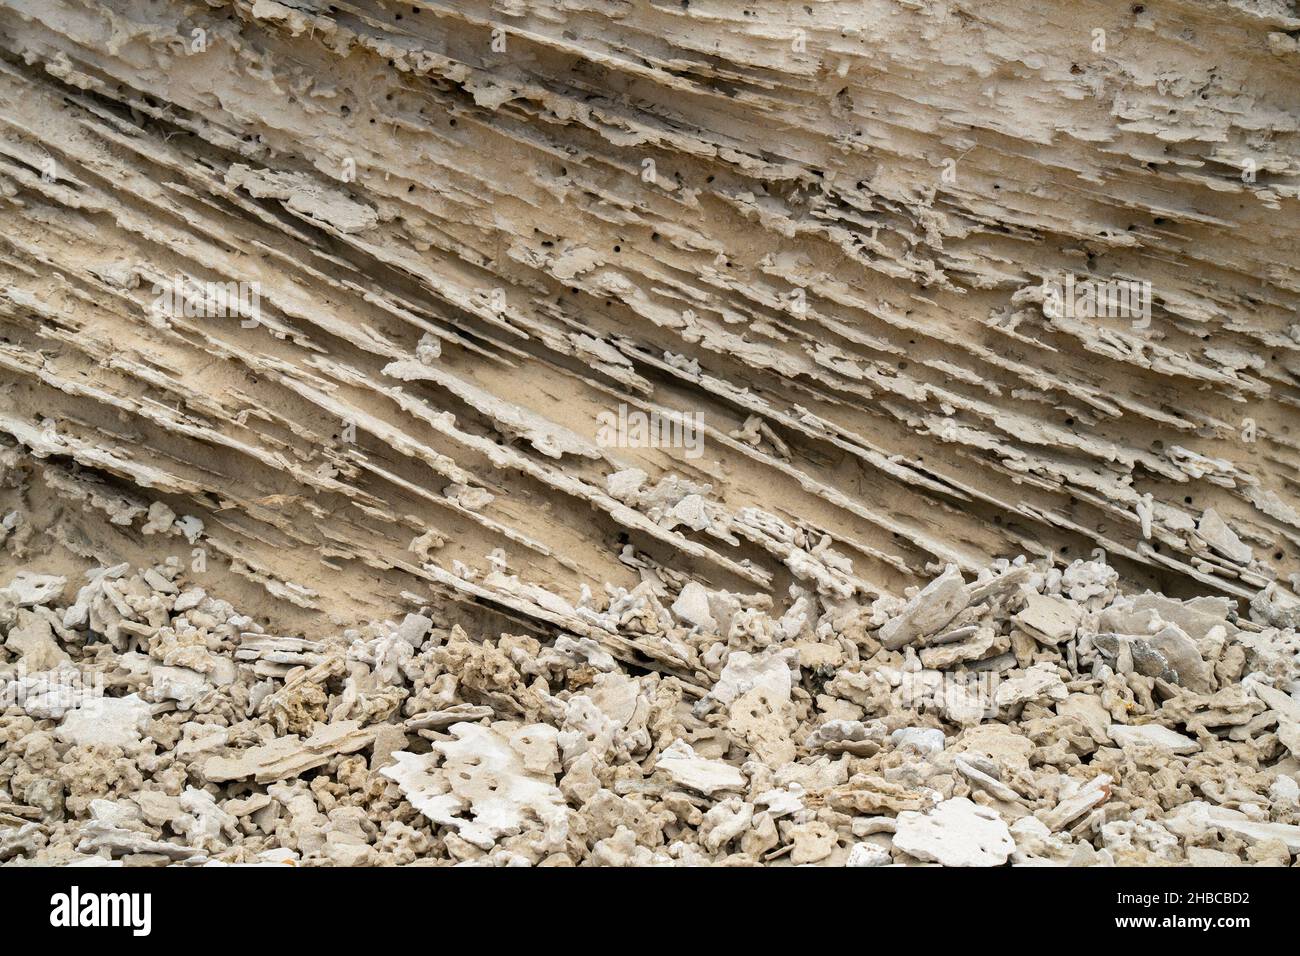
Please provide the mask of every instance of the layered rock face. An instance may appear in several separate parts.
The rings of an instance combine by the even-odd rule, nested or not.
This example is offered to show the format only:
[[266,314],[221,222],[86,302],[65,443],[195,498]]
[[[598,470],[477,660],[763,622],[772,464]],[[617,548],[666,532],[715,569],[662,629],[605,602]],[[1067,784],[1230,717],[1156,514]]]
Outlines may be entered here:
[[[59,714],[23,712],[11,744],[117,747],[119,760],[185,739],[195,747],[158,788],[182,806],[102,805],[86,825],[139,831],[148,845],[80,833],[88,853],[139,856],[281,852],[345,863],[412,858],[653,862],[711,859],[1003,862],[1015,844],[1026,858],[1092,862],[1071,840],[1027,848],[997,829],[1026,815],[1115,856],[1101,837],[1113,784],[1141,804],[1117,761],[1156,775],[1149,817],[1201,800],[1167,858],[1188,861],[1188,846],[1274,859],[1278,834],[1247,838],[1221,821],[1290,827],[1290,783],[1300,559],[1300,246],[1300,19],[1291,3],[711,2],[146,2],[0,1],[0,581],[8,679],[77,665],[107,680],[126,739],[88,741]],[[955,671],[1020,688],[979,711],[876,699],[871,674]],[[578,838],[567,813],[626,790],[637,772],[665,781],[640,796],[674,818],[654,832]],[[340,849],[298,845],[313,781],[342,774],[393,805],[340,822]],[[93,811],[39,772],[0,811],[43,831],[23,846],[59,847]],[[887,778],[902,796],[756,800],[769,791],[821,792],[887,776],[872,761],[901,748],[943,777]],[[519,779],[520,801],[482,807],[443,778],[473,751]],[[988,753],[963,769],[937,755],[987,721],[1034,741],[1022,769]],[[1240,794],[1209,770],[1201,792],[1164,791],[1150,747],[1188,772],[1225,758],[1253,776]],[[374,820],[393,809],[420,849],[386,854]],[[191,740],[195,706],[227,736]],[[566,734],[610,736],[589,758]],[[839,769],[806,777],[828,745]],[[738,696],[776,724],[731,712]],[[395,638],[408,612],[427,625]],[[978,835],[937,851],[947,832]]]
[[[106,548],[133,509],[160,501],[203,522],[202,542],[279,601],[344,617],[399,600],[402,589],[470,595],[454,562],[487,573],[486,555],[500,547],[511,570],[572,602],[581,586],[636,583],[641,562],[724,586],[780,591],[820,541],[853,563],[842,585],[867,594],[919,582],[930,564],[974,570],[994,555],[1105,552],[1141,582],[1245,596],[1297,567],[1297,322],[1295,22],[1268,5],[1187,5],[1156,11],[837,3],[724,11],[729,5],[495,5],[73,4],[5,3],[0,101],[4,124],[4,433],[34,459],[31,498],[66,511],[49,531],[83,553]],[[1087,308],[1043,310],[1044,283],[1149,281],[1149,316],[1079,317]],[[681,413],[697,431],[693,448],[599,442],[600,414]],[[612,494],[610,476],[633,467],[648,475],[643,487]],[[113,524],[81,517],[88,494]],[[214,303],[229,282],[246,290]]]

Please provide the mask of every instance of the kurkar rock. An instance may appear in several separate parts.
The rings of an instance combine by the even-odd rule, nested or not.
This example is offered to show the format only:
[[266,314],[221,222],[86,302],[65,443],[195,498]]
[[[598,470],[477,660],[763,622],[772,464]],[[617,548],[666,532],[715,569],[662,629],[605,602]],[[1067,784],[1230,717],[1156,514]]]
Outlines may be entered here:
[[0,863],[167,865],[1265,865],[1294,863],[1300,828],[1300,433],[1300,17],[1277,0],[1143,4],[825,0],[816,3],[216,0],[0,0]]

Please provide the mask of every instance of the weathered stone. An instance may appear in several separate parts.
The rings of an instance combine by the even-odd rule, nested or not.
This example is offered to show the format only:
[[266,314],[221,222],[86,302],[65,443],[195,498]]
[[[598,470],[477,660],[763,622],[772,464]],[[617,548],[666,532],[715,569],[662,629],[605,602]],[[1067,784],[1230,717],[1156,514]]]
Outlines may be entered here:
[[1163,726],[1153,724],[1143,725],[1125,725],[1113,724],[1107,729],[1111,739],[1120,746],[1148,747],[1176,754],[1187,754],[1194,753],[1200,749],[1200,744],[1195,740]]
[[1056,645],[1073,637],[1077,628],[1082,612],[1078,606],[1061,598],[1031,593],[1026,598],[1026,607],[1014,617],[1014,621],[1042,643]]
[[954,798],[940,803],[927,814],[905,811],[899,814],[893,841],[894,847],[918,859],[947,866],[995,866],[1004,864],[1015,846],[1006,823],[991,809],[978,806],[964,798]]
[[48,604],[58,597],[66,585],[67,579],[61,576],[41,574],[20,571],[10,582],[7,587],[0,589],[0,597],[8,600],[19,607],[31,607]]
[[722,791],[736,791],[744,788],[747,779],[739,769],[721,761],[699,758],[692,747],[679,739],[660,754],[655,766],[666,773],[675,783],[707,795]]

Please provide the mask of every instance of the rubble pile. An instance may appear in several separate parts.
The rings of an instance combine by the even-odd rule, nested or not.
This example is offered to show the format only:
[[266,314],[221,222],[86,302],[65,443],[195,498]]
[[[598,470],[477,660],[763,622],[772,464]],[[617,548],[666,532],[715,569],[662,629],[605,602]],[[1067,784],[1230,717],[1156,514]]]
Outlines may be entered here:
[[1116,571],[1098,559],[1052,569],[1020,559],[997,562],[970,580],[951,565],[923,588],[865,601],[791,587],[789,611],[774,617],[769,597],[710,590],[695,581],[671,594],[649,582],[583,600],[588,635],[469,634],[417,612],[317,640],[274,634],[193,582],[177,560],[145,568],[99,567],[79,582],[33,570],[14,575],[0,595],[0,863],[19,864],[572,865],[1291,865],[1300,849],[1300,609],[1274,589],[1261,592],[1241,616],[1232,600],[1123,593]]

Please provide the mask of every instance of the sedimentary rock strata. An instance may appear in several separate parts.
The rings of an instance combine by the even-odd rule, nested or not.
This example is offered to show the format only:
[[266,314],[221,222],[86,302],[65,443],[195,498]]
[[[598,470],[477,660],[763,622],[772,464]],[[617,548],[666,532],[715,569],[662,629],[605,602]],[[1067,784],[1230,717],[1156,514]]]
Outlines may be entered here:
[[1131,5],[993,2],[627,3],[0,0],[0,689],[0,858],[18,861],[648,863],[1288,862],[1297,847],[1300,416],[1299,19],[1292,4],[1262,0]]
[[[934,586],[860,606],[817,598],[798,619],[745,608],[727,591],[706,593],[722,625],[682,621],[645,588],[630,599],[639,615],[595,623],[628,644],[681,659],[696,681],[621,664],[593,641],[561,636],[552,643],[513,633],[475,637],[419,614],[349,630],[312,644],[273,635],[227,602],[201,592],[177,564],[103,569],[85,585],[45,578],[39,599],[19,604],[32,578],[0,591],[0,622],[11,662],[0,671],[0,861],[31,862],[541,865],[1002,865],[1290,864],[1300,848],[1300,701],[1300,635],[1237,615],[1228,600],[1121,594],[1114,569],[1097,561],[1048,570],[1022,561],[998,563],[967,582],[951,570],[937,582],[959,581],[964,595],[956,604]],[[1076,623],[1069,640],[1050,640],[1022,623],[1044,601],[1067,610]],[[883,635],[903,619],[929,621],[892,649]],[[64,655],[55,665],[33,632],[52,637]]]

